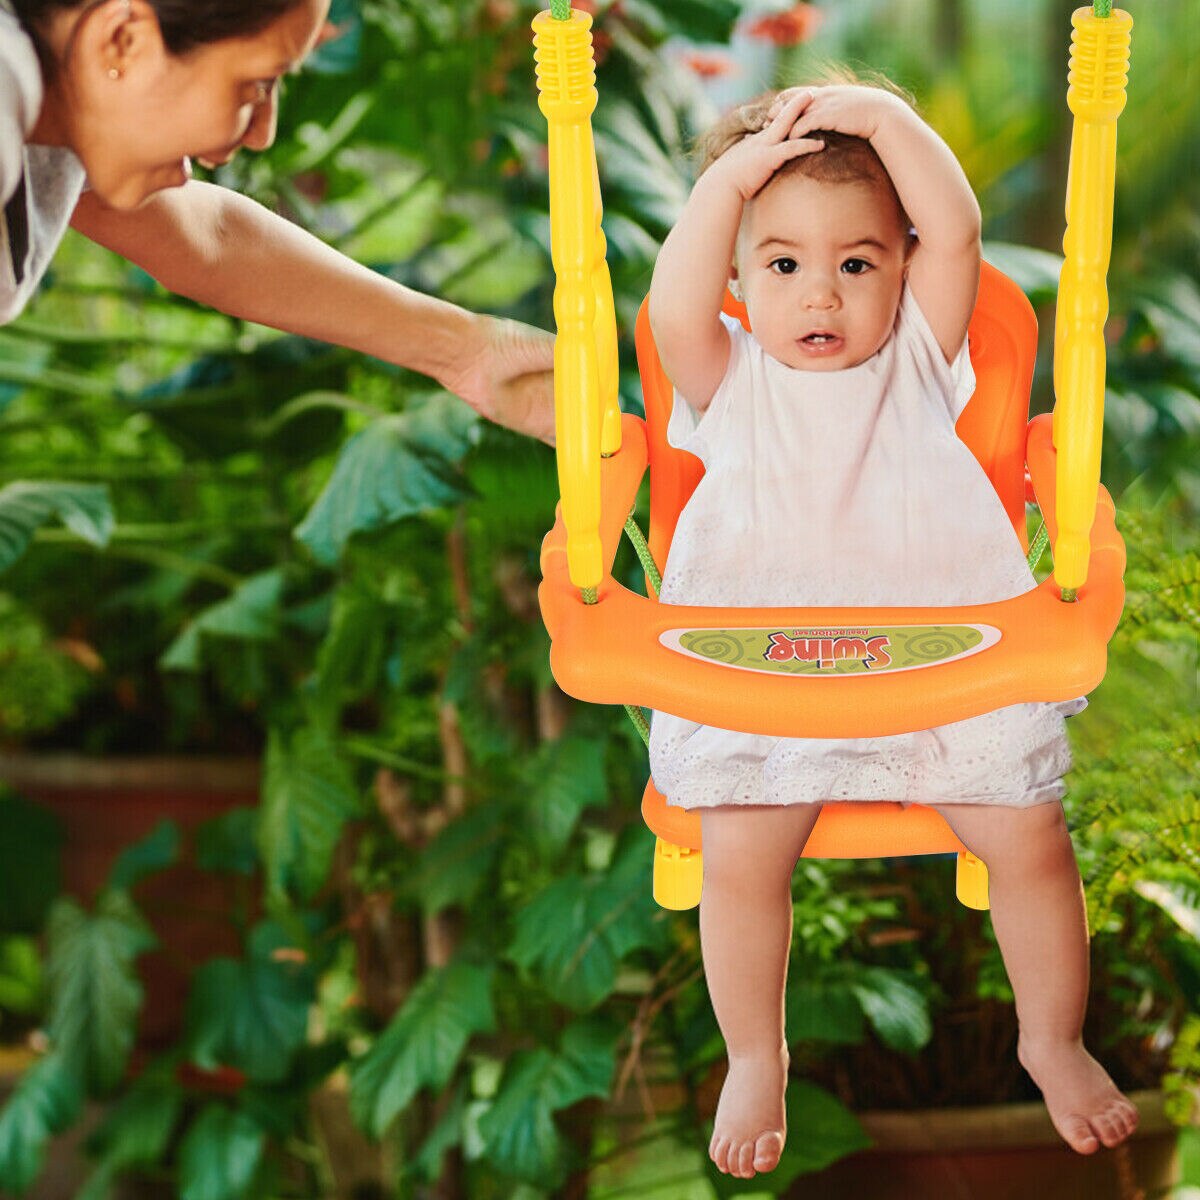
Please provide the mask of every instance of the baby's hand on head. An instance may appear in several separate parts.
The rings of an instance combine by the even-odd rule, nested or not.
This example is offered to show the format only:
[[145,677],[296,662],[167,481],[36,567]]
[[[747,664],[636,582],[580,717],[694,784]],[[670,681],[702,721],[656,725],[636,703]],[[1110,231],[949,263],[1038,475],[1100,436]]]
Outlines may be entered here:
[[712,165],[706,175],[716,175],[728,181],[746,201],[750,200],[770,179],[783,164],[793,158],[823,149],[824,143],[817,139],[806,138],[796,133],[801,115],[812,98],[812,92],[806,89],[795,93],[766,121],[761,129],[747,134]]
[[784,90],[773,101],[767,113],[767,120],[775,119],[796,96],[803,95],[810,97],[792,131],[791,137],[802,138],[817,130],[833,131],[870,140],[876,133],[882,120],[897,107],[907,109],[907,105],[895,95],[880,88],[852,85],[830,85],[821,87]]

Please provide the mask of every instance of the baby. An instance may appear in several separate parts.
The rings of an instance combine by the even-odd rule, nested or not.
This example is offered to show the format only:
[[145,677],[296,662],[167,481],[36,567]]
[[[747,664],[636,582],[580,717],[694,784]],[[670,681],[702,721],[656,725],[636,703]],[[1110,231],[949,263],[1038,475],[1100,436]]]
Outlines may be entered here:
[[[980,272],[980,213],[967,179],[951,151],[902,99],[883,88],[842,83],[784,91],[739,109],[708,137],[708,161],[656,264],[648,311],[663,364],[677,391],[667,437],[703,460],[706,474],[680,518],[664,573],[663,602],[712,605],[955,605],[1007,599],[1036,585],[998,496],[953,425],[975,388],[965,339]],[[1087,702],[1020,704],[929,730],[872,739],[780,739],[714,729],[656,712],[651,737],[652,776],[671,804],[702,810],[704,884],[699,923],[709,991],[730,1059],[709,1152],[719,1170],[744,1179],[777,1166],[786,1136],[784,1096],[788,1066],[782,1003],[791,933],[790,877],[825,799],[918,802],[934,807],[989,869],[992,920],[1015,995],[1019,1060],[1039,1087],[1058,1133],[1080,1154],[1118,1145],[1137,1127],[1137,1112],[1081,1042],[1089,979],[1088,936],[1082,886],[1060,802],[1070,758],[1063,720]],[[726,286],[746,304],[753,333],[720,312]]]

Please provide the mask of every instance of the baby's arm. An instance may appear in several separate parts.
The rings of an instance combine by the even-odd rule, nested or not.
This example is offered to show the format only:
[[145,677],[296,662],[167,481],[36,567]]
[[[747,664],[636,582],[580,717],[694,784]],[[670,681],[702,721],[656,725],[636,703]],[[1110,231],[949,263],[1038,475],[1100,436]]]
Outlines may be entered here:
[[807,92],[784,103],[772,122],[728,151],[701,176],[659,254],[651,283],[648,312],[659,355],[670,380],[693,408],[704,412],[724,375],[730,354],[729,336],[719,319],[744,205],[787,159],[821,148],[822,142],[796,139],[790,131],[808,98]]
[[794,138],[825,128],[868,138],[891,178],[901,202],[914,225],[919,241],[909,262],[908,284],[949,362],[961,348],[974,307],[979,279],[981,216],[978,204],[960,164],[944,141],[902,99],[880,89],[841,85],[815,89],[814,97],[793,131]]

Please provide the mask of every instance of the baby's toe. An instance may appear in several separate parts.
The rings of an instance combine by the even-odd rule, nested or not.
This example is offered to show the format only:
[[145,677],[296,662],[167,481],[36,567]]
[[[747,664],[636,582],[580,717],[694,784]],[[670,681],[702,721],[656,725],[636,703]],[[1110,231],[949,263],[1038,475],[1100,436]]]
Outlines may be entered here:
[[729,1168],[727,1158],[730,1143],[729,1138],[714,1136],[710,1145],[709,1155],[711,1160],[722,1173],[729,1173]]
[[1087,1155],[1096,1152],[1099,1148],[1100,1142],[1091,1124],[1081,1115],[1073,1114],[1065,1117],[1060,1128],[1060,1132],[1072,1149],[1079,1153]]
[[1111,1148],[1119,1144],[1127,1138],[1129,1131],[1126,1126],[1124,1113],[1121,1106],[1118,1102],[1114,1102],[1105,1108],[1098,1118],[1092,1122],[1105,1146]]
[[[745,1141],[737,1147],[736,1156],[736,1167],[734,1174],[740,1178],[752,1178],[755,1174],[753,1163],[755,1151],[755,1141]],[[731,1153],[730,1157],[731,1163],[735,1161],[735,1156]]]
[[769,1132],[759,1136],[754,1145],[753,1168],[759,1172],[768,1172],[774,1170],[781,1157],[784,1142],[780,1132]]

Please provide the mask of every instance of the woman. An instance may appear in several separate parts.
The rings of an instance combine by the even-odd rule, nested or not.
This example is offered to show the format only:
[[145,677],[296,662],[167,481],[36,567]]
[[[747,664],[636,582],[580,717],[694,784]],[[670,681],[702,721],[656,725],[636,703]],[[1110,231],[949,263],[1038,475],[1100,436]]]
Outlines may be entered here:
[[553,438],[552,335],[512,321],[478,315],[407,289],[355,263],[277,215],[231,190],[190,179],[191,159],[208,166],[227,162],[242,146],[263,151],[275,138],[279,78],[298,68],[325,26],[330,0],[129,0],[0,0],[0,325],[16,317],[30,298],[68,224],[141,267],[170,290],[240,318],[351,348],[431,376],[490,420],[549,441]]

